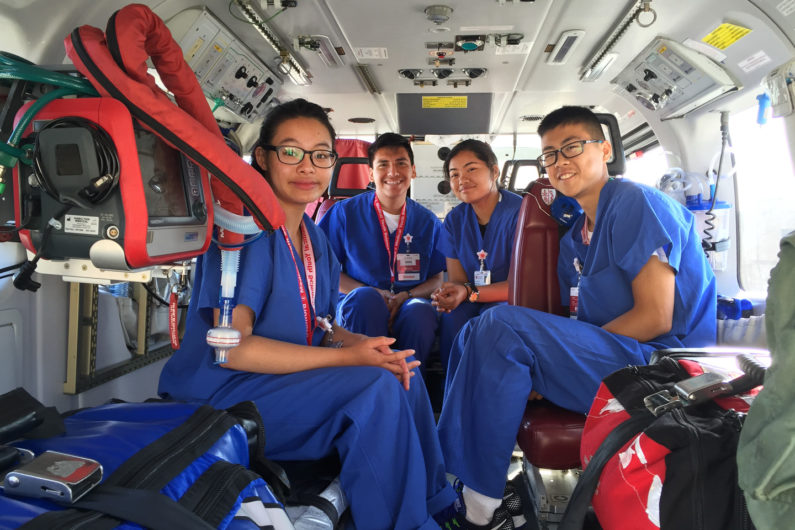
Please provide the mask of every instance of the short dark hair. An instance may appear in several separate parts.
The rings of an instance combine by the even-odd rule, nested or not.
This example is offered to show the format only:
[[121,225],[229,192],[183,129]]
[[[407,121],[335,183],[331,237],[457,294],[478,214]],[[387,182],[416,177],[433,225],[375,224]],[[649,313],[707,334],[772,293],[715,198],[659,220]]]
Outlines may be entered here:
[[474,139],[467,139],[454,146],[450,151],[443,164],[443,173],[445,178],[449,180],[449,165],[451,160],[458,154],[463,151],[468,151],[473,153],[476,157],[482,161],[491,169],[493,166],[498,165],[498,160],[496,155],[488,144],[482,141]]
[[[307,118],[314,119],[318,121],[328,129],[333,147],[336,134],[325,110],[317,104],[308,101],[302,98],[298,98],[278,105],[270,110],[265,119],[261,127],[259,137],[252,150],[252,155],[255,148],[270,145],[277,130],[280,125],[289,120],[296,118]],[[255,156],[252,156],[251,164],[256,169],[267,178],[266,171],[257,164]]]
[[589,108],[578,106],[563,106],[545,116],[538,126],[537,132],[539,136],[543,136],[551,130],[562,125],[580,125],[584,126],[593,139],[600,140],[606,139],[600,122],[595,114]]
[[376,139],[368,148],[368,157],[369,165],[372,169],[376,152],[382,148],[389,147],[403,147],[408,153],[411,165],[414,165],[414,154],[409,140],[400,134],[390,132],[379,135]]

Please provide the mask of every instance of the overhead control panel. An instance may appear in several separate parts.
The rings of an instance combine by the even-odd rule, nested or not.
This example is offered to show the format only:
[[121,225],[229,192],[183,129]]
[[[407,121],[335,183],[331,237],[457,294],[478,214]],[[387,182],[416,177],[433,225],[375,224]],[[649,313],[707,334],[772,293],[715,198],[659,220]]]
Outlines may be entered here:
[[175,39],[182,48],[185,60],[195,73],[205,95],[214,109],[217,118],[232,122],[252,122],[263,116],[267,110],[269,101],[277,94],[282,81],[249,49],[236,39],[234,35],[207,9],[189,9],[178,14],[169,21],[168,25]]
[[738,90],[741,86],[722,65],[714,62],[703,54],[674,41],[658,37],[637,56],[611,82],[628,93],[649,110],[660,112],[660,117],[664,120],[682,117],[688,113],[705,105],[723,95]]

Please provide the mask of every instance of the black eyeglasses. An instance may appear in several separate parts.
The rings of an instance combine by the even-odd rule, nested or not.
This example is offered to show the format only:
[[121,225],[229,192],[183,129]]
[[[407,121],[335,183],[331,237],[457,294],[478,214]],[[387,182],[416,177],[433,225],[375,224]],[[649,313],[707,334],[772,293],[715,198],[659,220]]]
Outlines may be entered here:
[[312,163],[315,167],[322,168],[328,168],[333,167],[338,156],[336,152],[329,150],[305,150],[301,148],[293,146],[285,146],[263,145],[262,147],[267,150],[275,151],[280,162],[290,165],[295,165],[300,164],[306,155],[309,155]]
[[605,140],[578,140],[565,145],[559,149],[545,152],[536,159],[542,167],[548,167],[556,163],[558,158],[558,153],[562,154],[564,158],[570,159],[583,153],[585,145],[591,143],[601,143]]

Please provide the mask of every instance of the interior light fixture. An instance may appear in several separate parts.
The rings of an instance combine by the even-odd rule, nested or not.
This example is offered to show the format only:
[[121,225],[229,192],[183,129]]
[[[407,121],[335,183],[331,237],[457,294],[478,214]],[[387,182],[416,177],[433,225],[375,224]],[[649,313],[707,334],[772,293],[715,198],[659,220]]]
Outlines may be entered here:
[[[249,3],[244,0],[231,0],[240,10],[245,17],[258,32],[271,46],[281,57],[281,63],[278,68],[281,72],[289,77],[292,81],[300,86],[305,86],[311,84],[310,77],[311,77],[282,44],[277,36],[267,25],[265,21],[255,9]],[[287,65],[283,70],[282,65],[285,64]]]
[[413,80],[417,77],[422,73],[422,69],[402,69],[398,70],[398,74],[402,77],[411,80]]
[[277,68],[279,72],[287,76],[292,82],[298,86],[306,86],[311,85],[311,81],[305,71],[299,67],[297,69],[295,63],[290,61],[283,55],[282,60],[278,65]]
[[324,35],[311,35],[309,36],[299,36],[294,40],[295,48],[304,48],[316,52],[324,64],[328,67],[340,67],[344,65],[342,59],[336,49],[333,45],[330,38]]
[[614,63],[618,56],[618,53],[607,53],[602,55],[599,62],[588,68],[584,69],[579,79],[584,82],[591,82],[597,79]]
[[565,64],[572,53],[584,35],[585,30],[569,30],[563,32],[551,51],[547,56],[546,63],[552,65],[560,65]]
[[358,64],[353,66],[354,69],[359,78],[367,89],[371,94],[381,94],[381,89],[377,84],[368,66],[363,64]]
[[464,68],[462,70],[465,75],[471,79],[474,79],[483,76],[487,72],[487,68]]

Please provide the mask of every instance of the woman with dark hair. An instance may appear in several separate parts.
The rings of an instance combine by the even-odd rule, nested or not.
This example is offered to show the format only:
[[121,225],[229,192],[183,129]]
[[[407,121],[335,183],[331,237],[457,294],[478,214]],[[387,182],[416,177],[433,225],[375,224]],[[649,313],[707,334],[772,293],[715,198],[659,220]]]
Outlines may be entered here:
[[470,138],[454,146],[444,163],[444,173],[455,195],[462,203],[449,212],[445,219],[440,247],[447,259],[448,281],[432,296],[433,302],[442,313],[440,325],[440,353],[443,366],[447,366],[450,349],[457,333],[468,320],[490,307],[507,301],[508,291],[507,283],[512,246],[521,199],[518,195],[498,188],[499,169],[497,157],[487,143]]
[[220,253],[214,246],[199,260],[184,341],[163,369],[159,389],[161,395],[175,399],[205,402],[222,409],[247,399],[257,403],[267,434],[267,457],[277,460],[316,460],[337,451],[342,464],[340,479],[357,528],[438,528],[430,514],[435,514],[443,523],[455,517],[456,495],[447,481],[428,396],[420,376],[410,382],[409,371],[419,364],[411,359],[412,350],[392,352],[390,337],[367,337],[346,331],[325,315],[335,315],[340,268],[327,239],[304,213],[306,204],[318,198],[328,186],[336,156],[333,149],[335,132],[325,112],[318,106],[299,98],[274,108],[263,124],[252,162],[270,184],[285,214],[285,225],[246,246],[241,254],[232,324],[243,336],[238,346],[229,350],[227,363],[215,364],[212,350],[205,342],[206,332],[219,321]]

